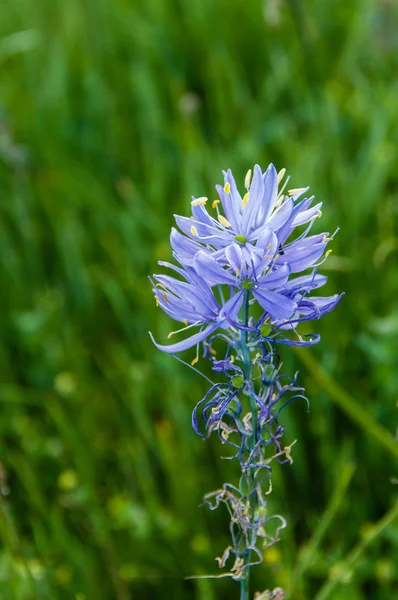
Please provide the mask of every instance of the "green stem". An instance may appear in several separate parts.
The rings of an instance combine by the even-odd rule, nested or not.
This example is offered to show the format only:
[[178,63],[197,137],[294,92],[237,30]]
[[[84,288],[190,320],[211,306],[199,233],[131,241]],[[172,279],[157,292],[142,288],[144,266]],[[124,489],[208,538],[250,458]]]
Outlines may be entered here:
[[[251,367],[250,352],[247,343],[247,331],[243,330],[241,332],[241,346],[243,358],[243,368],[246,381],[251,379]],[[257,417],[257,407],[255,399],[250,395],[251,420],[252,432],[250,443],[250,450],[252,450],[256,443]],[[241,586],[240,593],[240,600],[249,600],[249,589],[250,567],[247,567],[244,572],[244,577],[240,581]],[[249,291],[246,291],[245,294],[243,308],[243,322],[246,327],[248,326],[249,314]],[[254,513],[256,506],[256,499],[255,494],[252,495],[251,506],[252,512]],[[247,474],[248,480],[248,489],[251,490],[253,481],[251,472]],[[251,552],[249,551],[245,558],[245,564],[249,564],[251,560]]]

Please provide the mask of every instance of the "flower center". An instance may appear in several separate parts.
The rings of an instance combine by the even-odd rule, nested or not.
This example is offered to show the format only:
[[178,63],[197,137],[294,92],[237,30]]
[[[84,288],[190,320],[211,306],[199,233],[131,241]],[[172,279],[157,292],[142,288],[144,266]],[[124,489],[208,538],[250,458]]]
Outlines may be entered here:
[[235,240],[240,243],[243,244],[245,244],[247,242],[247,238],[243,235],[239,234],[235,236]]
[[253,287],[253,282],[249,279],[243,279],[241,283],[243,289],[248,290],[252,289]]

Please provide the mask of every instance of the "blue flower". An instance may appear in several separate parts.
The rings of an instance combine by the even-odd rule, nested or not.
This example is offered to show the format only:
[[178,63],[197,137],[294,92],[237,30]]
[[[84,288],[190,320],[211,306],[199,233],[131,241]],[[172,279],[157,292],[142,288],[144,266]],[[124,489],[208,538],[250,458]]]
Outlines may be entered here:
[[[278,184],[284,175],[283,171],[278,175],[272,163],[263,174],[258,164],[254,168],[253,179],[250,184],[250,170],[245,181],[247,192],[242,198],[230,170],[224,173],[225,186],[215,186],[221,199],[213,201],[212,205],[216,211],[216,218],[206,210],[207,198],[192,198],[192,218],[175,215],[176,222],[182,233],[173,228],[170,239],[172,248],[182,263],[192,265],[194,257],[200,249],[213,253],[217,259],[225,256],[225,249],[236,242],[241,246],[245,259],[254,251],[266,228],[276,233],[279,245],[283,244],[297,226],[309,223],[309,231],[315,218],[320,215],[321,202],[311,208],[314,197],[305,198],[295,205],[295,203],[309,188],[289,190],[288,195],[284,196],[284,186],[278,194]],[[220,203],[224,213],[223,215],[219,209]]]
[[153,290],[157,304],[172,318],[185,324],[184,329],[169,333],[169,338],[175,334],[193,327],[199,327],[200,331],[179,342],[168,345],[157,344],[150,332],[151,339],[160,350],[170,353],[180,352],[198,344],[203,341],[212,333],[219,328],[226,329],[230,326],[230,320],[236,319],[241,307],[243,299],[243,292],[239,291],[232,293],[231,297],[221,306],[217,300],[211,288],[204,279],[199,276],[192,267],[186,266],[182,268],[166,262],[159,262],[159,264],[170,268],[181,276],[182,280],[172,276],[159,274],[154,275],[157,285],[153,282]]

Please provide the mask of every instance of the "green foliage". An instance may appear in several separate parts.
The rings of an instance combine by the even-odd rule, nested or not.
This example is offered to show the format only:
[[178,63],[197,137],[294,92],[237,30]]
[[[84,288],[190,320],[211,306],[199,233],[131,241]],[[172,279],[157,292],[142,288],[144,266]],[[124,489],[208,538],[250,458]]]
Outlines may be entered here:
[[231,167],[241,181],[254,162],[288,168],[294,188],[307,183],[324,204],[323,226],[331,232],[340,225],[326,268],[331,280],[325,292],[347,291],[339,308],[316,326],[324,342],[310,353],[282,351],[286,372],[301,368],[300,378],[312,403],[310,415],[298,402],[281,414],[288,442],[298,440],[292,449],[295,465],[277,469],[269,507],[289,520],[281,542],[266,552],[264,565],[255,572],[252,592],[279,585],[290,589],[292,599],[394,600],[398,579],[398,528],[395,509],[397,458],[393,439],[396,420],[398,304],[397,250],[398,46],[398,10],[394,1],[202,0],[69,0],[65,2],[4,0],[0,20],[0,253],[1,257],[0,440],[0,587],[2,600],[219,599],[237,597],[238,587],[231,580],[183,580],[183,575],[217,573],[214,556],[221,553],[228,540],[228,517],[198,507],[204,493],[235,477],[230,462],[218,460],[223,451],[216,439],[203,443],[190,429],[190,411],[206,387],[199,377],[150,345],[148,328],[162,341],[174,326],[155,306],[147,279],[159,259],[169,259],[168,235],[173,213],[187,213],[191,194],[211,197],[223,169]]

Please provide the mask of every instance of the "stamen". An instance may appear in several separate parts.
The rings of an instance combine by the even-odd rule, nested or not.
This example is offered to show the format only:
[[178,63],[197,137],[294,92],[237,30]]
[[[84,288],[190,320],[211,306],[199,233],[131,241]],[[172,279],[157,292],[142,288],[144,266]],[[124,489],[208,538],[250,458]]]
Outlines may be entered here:
[[232,355],[230,357],[230,361],[233,365],[235,362],[235,357],[236,356]]
[[230,192],[230,183],[226,182],[228,183],[225,183],[224,188],[224,192],[225,190],[226,194],[229,194]]
[[199,357],[197,356],[191,361],[191,365],[193,366],[199,361]]
[[220,223],[222,225],[227,228],[231,227],[231,225],[227,219],[223,216],[222,215],[218,215],[218,220]]
[[253,170],[249,169],[245,177],[245,182],[244,182],[246,190],[247,189],[249,189],[251,181],[252,171]]
[[326,243],[332,240],[334,238],[330,237],[327,237],[325,234],[323,238],[323,243]]
[[286,168],[282,168],[279,172],[277,176],[277,180],[278,184],[279,185],[283,178],[286,172]]
[[271,255],[266,254],[265,256],[264,254],[264,259],[271,259],[274,257]]
[[193,224],[190,229],[191,234],[194,236],[198,236],[198,231],[197,229]]
[[167,296],[166,292],[164,292],[163,297],[166,302],[169,302],[168,296]]
[[322,217],[322,211],[320,210],[318,210],[317,215],[317,217],[320,217],[318,218]]
[[195,199],[191,202],[191,206],[205,205],[207,203],[208,199],[207,197],[200,197]]
[[305,188],[296,188],[288,190],[288,195],[291,196],[298,194],[300,194],[306,191],[307,190],[306,186]]
[[157,296],[158,295],[154,295],[155,300],[157,308],[159,305],[159,300]]
[[215,199],[212,203],[212,207],[213,209],[217,207],[216,206],[220,203],[220,200],[219,199]]
[[185,320],[183,321],[186,326],[188,326],[188,320],[187,319],[183,319]]
[[247,192],[244,196],[242,200],[242,208],[246,208],[245,207],[248,201],[250,196],[249,192]]

